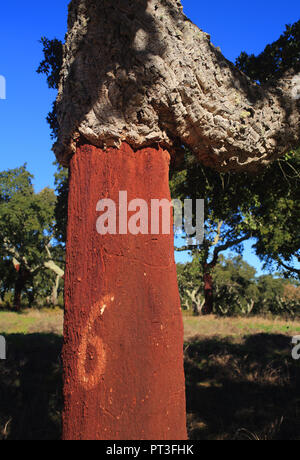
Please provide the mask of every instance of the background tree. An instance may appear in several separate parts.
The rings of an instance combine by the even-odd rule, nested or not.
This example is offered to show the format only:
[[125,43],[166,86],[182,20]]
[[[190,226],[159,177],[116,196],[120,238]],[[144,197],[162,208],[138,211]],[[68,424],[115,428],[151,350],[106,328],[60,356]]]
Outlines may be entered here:
[[[299,267],[300,259],[300,235],[298,230],[300,223],[300,206],[299,202],[300,186],[300,148],[297,151],[293,152],[285,158],[276,162],[272,167],[268,169],[262,177],[262,182],[259,192],[260,205],[253,209],[253,218],[256,224],[254,235],[256,239],[254,246],[256,253],[269,269],[274,267],[282,272],[288,277],[299,277],[300,273]],[[268,193],[265,193],[264,184],[268,184]]]
[[[58,90],[59,81],[59,77],[62,64],[63,56],[63,46],[61,41],[55,38],[50,40],[46,37],[42,37],[40,41],[43,47],[44,58],[41,62],[37,70],[37,73],[46,75],[48,87],[51,89]],[[50,126],[52,139],[56,139],[58,131],[58,127],[56,107],[56,101],[54,101],[52,107],[52,111],[48,114],[47,119]]]
[[216,287],[215,298],[215,312],[221,314],[251,314],[258,299],[258,289],[255,276],[256,276],[256,272],[255,268],[251,266],[239,255],[234,257],[225,258],[221,256],[219,264],[216,267],[214,271],[214,282]]
[[[213,314],[227,316],[239,315],[246,316],[253,314],[260,315],[270,314],[291,317],[300,316],[300,299],[299,282],[294,279],[285,280],[279,273],[264,275],[257,277],[255,268],[251,266],[239,255],[226,258],[221,254],[212,274],[214,286],[214,295]],[[195,256],[191,263],[177,264],[178,279],[182,308],[187,314],[199,315],[202,311],[204,302],[203,287],[203,273],[199,258]]]
[[300,20],[291,25],[286,25],[286,29],[279,39],[271,44],[267,45],[263,52],[256,56],[253,54],[249,55],[247,52],[242,52],[236,61],[236,66],[250,77],[251,79],[260,83],[265,83],[273,78],[277,79],[282,77],[284,73],[293,69],[296,73],[300,72]]
[[6,266],[10,261],[10,267],[14,266],[14,272],[9,268],[8,286],[14,285],[14,306],[18,311],[21,307],[21,296],[26,289],[33,302],[34,292],[33,288],[35,277],[43,270],[49,270],[61,279],[64,273],[61,264],[63,260],[62,253],[54,238],[54,211],[56,200],[53,190],[46,188],[39,193],[35,193],[32,183],[33,176],[26,170],[26,166],[11,170],[0,172],[0,236],[2,243],[0,251],[2,266]]
[[199,315],[202,311],[205,301],[203,294],[202,285],[202,268],[200,263],[199,258],[195,257],[192,262],[184,264],[178,263],[177,266],[177,274],[179,290],[181,299],[181,303],[183,310],[192,311],[194,315]]
[[[203,245],[192,249],[193,257],[199,257],[202,265],[205,301],[204,312],[211,313],[213,309],[213,278],[212,273],[222,252],[229,248],[240,254],[243,249],[242,242],[254,237],[254,247],[258,255],[270,269],[274,264],[289,276],[299,275],[299,271],[295,264],[295,260],[299,260],[299,251],[300,245],[298,228],[300,223],[299,202],[297,198],[300,194],[299,181],[299,148],[274,163],[257,174],[245,173],[219,173],[199,163],[189,151],[185,150],[182,170],[173,174],[171,182],[172,196],[182,198],[205,198],[205,237]],[[237,61],[237,65],[252,78],[260,82],[265,82],[268,78],[281,77],[286,70],[293,68],[298,69],[300,56],[299,45],[299,21],[292,26],[288,26],[285,34],[277,41],[271,45],[258,57],[241,54]],[[265,67],[260,66],[262,60],[266,60]]]
[[[286,157],[284,161],[278,161],[276,173],[273,177],[273,171],[267,176],[268,184],[272,181],[274,187],[280,187],[281,191],[277,196],[276,208],[273,212],[262,212],[259,217],[260,225],[270,231],[262,231],[255,245],[256,252],[266,265],[271,266],[273,261],[289,275],[294,273],[299,277],[300,270],[295,267],[295,261],[300,262],[299,254],[300,238],[298,230],[300,221],[299,188],[300,148]],[[296,72],[300,72],[300,20],[291,25],[287,25],[284,33],[273,43],[267,46],[263,52],[257,56],[244,52],[236,59],[236,65],[251,78],[260,83],[265,83],[271,79],[277,79],[282,77],[284,73],[292,69]],[[271,211],[271,207],[266,203],[274,198],[268,194],[265,199],[267,208]],[[284,167],[282,177],[279,170]]]
[[[44,58],[37,69],[37,73],[46,75],[48,87],[51,89],[58,90],[60,70],[61,70],[63,54],[63,45],[61,41],[55,38],[51,40],[43,36],[40,41],[41,45],[42,43]],[[60,242],[65,243],[66,239],[67,212],[68,192],[68,169],[62,167],[56,161],[57,169],[55,176],[55,183],[57,198],[55,209],[55,221],[56,219],[55,233],[56,237]],[[55,142],[58,132],[58,127],[56,105],[56,101],[53,101],[52,109],[47,116],[47,121],[50,127],[51,137]]]

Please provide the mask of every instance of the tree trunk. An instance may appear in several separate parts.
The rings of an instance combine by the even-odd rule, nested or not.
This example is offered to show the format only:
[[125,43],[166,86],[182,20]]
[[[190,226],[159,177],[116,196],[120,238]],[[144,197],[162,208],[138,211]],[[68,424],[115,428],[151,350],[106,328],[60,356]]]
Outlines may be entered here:
[[22,287],[18,279],[16,283],[15,282],[14,295],[14,309],[16,312],[20,312],[21,308],[21,301]]
[[[63,355],[65,379],[64,388],[63,439],[68,440],[186,440],[185,387],[183,364],[183,328],[174,257],[173,234],[131,234],[102,235],[96,232],[96,222],[101,214],[95,210],[99,200],[105,198],[113,199],[119,209],[119,191],[128,191],[128,201],[138,198],[144,199],[150,206],[150,199],[170,199],[168,180],[169,164],[169,153],[161,149],[147,148],[135,152],[125,143],[118,149],[109,149],[105,151],[90,145],[81,145],[71,160],[65,286],[65,318]],[[117,224],[122,223],[117,214]]]
[[57,306],[58,300],[58,294],[59,282],[61,277],[58,275],[57,274],[55,282],[52,288],[51,302],[53,306]]
[[203,276],[204,282],[204,287],[205,303],[203,309],[203,314],[207,315],[213,313],[213,279],[211,271],[212,270],[205,266],[204,271],[204,278]]
[[15,283],[14,292],[14,310],[18,312],[22,311],[21,310],[21,299],[22,293],[25,287],[26,282],[28,278],[28,275],[22,266],[20,268],[20,265],[17,271],[17,278]]

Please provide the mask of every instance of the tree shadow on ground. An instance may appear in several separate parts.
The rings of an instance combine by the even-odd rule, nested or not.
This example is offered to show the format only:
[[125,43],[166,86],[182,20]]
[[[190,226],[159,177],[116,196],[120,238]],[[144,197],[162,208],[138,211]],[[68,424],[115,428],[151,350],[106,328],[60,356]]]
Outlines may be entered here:
[[266,440],[270,439],[291,440],[300,440],[300,420],[298,414],[300,410],[300,362],[292,360],[291,353],[291,340],[288,336],[273,334],[258,334],[244,337],[241,342],[234,339],[207,338],[195,337],[185,344],[185,361],[187,396],[188,424],[190,438],[197,440],[211,439]]
[[[300,440],[300,420],[298,416],[300,409],[300,362],[291,360],[291,340],[288,336],[272,334],[257,334],[246,337],[241,341],[230,339],[195,337],[185,344],[185,359],[189,437],[193,440],[210,439],[265,439]],[[60,357],[62,342],[62,338],[54,334],[6,335],[8,350],[8,359],[0,362],[0,439],[15,440],[55,440],[61,438],[62,383],[62,369]]]
[[53,440],[60,439],[61,435],[62,382],[61,362],[60,357],[62,342],[62,338],[54,334],[16,334],[6,335],[7,347],[7,360],[0,362],[0,439],[15,440]]

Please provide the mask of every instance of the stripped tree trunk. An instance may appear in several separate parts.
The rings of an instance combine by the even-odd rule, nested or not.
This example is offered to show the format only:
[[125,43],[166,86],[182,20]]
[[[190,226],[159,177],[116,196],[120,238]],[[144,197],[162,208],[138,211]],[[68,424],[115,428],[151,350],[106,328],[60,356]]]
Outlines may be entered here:
[[[96,211],[97,202],[103,198],[109,198],[119,204],[119,191],[128,191],[128,203],[133,199],[142,198],[150,205],[150,199],[170,199],[168,180],[169,176],[169,153],[161,149],[146,148],[135,152],[125,143],[119,148],[105,151],[89,145],[80,145],[70,164],[70,185],[65,286],[65,322],[63,360],[65,372],[63,430],[63,439],[148,440],[186,439],[185,394],[183,363],[183,329],[173,250],[173,234],[141,235],[99,235],[96,230],[96,223],[100,213]],[[151,225],[151,214],[149,210],[149,228]]]

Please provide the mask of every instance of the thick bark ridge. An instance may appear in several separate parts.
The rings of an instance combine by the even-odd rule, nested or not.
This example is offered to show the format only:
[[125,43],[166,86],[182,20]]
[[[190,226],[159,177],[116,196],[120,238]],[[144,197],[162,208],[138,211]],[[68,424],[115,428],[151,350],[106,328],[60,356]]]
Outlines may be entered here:
[[125,141],[134,149],[158,144],[175,152],[177,146],[186,145],[206,164],[221,170],[255,169],[260,164],[266,164],[299,143],[299,95],[300,79],[291,73],[281,80],[267,87],[262,87],[253,83],[221,54],[210,42],[210,38],[183,14],[180,0],[72,0],[69,6],[69,19],[57,106],[59,126],[59,138],[54,149],[60,162],[66,166],[76,149],[76,139],[83,137],[90,143],[101,148],[118,147]]

